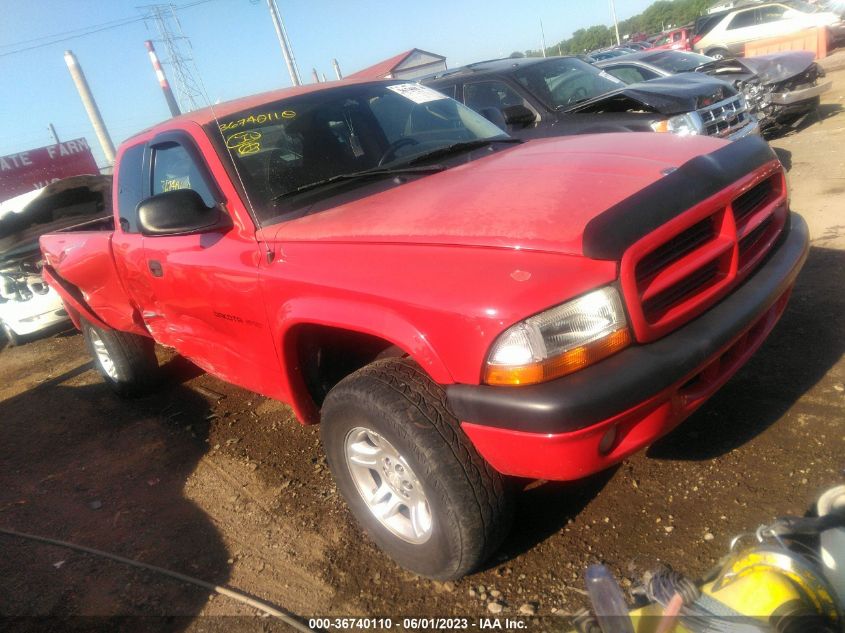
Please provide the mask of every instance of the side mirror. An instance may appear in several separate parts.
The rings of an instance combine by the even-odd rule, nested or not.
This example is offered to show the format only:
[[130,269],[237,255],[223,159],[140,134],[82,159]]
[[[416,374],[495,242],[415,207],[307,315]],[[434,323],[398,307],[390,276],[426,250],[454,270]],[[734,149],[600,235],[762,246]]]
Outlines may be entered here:
[[222,221],[227,218],[218,207],[207,207],[199,193],[190,189],[179,189],[155,195],[141,202],[138,207],[139,228],[142,235],[153,236],[188,234],[208,231],[228,225]]
[[486,107],[479,110],[480,114],[489,121],[498,127],[503,130],[507,130],[507,123],[503,114],[499,108],[491,107]]
[[534,112],[524,105],[519,104],[503,108],[502,111],[506,124],[511,125],[524,127],[533,124],[536,118]]

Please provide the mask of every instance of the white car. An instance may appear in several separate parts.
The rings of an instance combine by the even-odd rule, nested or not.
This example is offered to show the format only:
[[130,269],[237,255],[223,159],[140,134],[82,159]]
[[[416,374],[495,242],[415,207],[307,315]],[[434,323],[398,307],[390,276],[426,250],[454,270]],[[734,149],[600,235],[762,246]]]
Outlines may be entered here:
[[70,177],[53,183],[43,188],[0,202],[0,339],[3,334],[11,345],[17,345],[30,337],[69,322],[69,316],[59,295],[43,281],[41,274],[41,255],[38,239],[41,234],[80,224],[109,214],[111,178],[106,176],[83,176]]
[[693,51],[718,59],[725,57],[743,55],[745,44],[758,40],[790,35],[809,28],[823,27],[837,33],[842,27],[841,18],[834,13],[818,10],[812,6],[802,2],[791,1],[786,3],[774,3],[754,4],[704,16],[697,20],[693,45]]
[[0,265],[0,328],[10,344],[16,345],[22,342],[23,338],[43,331],[68,321],[68,315],[64,308],[61,298],[54,290],[45,284],[39,274],[23,272],[17,264],[8,267]]

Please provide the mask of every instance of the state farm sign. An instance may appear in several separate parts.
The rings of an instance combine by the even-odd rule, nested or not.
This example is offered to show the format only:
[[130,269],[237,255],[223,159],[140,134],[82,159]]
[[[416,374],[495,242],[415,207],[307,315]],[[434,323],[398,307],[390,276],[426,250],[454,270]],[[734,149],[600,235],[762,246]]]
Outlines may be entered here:
[[84,138],[81,138],[0,157],[0,201],[6,200],[26,192],[42,188],[58,180],[71,176],[87,174],[98,175],[99,171],[88,143]]

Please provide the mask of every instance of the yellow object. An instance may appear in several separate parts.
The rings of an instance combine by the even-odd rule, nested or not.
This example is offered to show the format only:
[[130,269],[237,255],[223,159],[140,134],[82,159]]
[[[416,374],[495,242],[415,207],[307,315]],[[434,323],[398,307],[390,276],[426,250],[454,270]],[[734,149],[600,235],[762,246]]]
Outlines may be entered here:
[[[761,625],[771,626],[771,618],[786,611],[794,612],[797,607],[803,607],[805,614],[818,614],[825,617],[835,631],[841,627],[841,612],[820,571],[785,549],[763,546],[758,546],[740,552],[731,556],[722,569],[717,579],[700,587],[702,596],[695,606],[733,618],[741,616],[759,621]],[[663,608],[658,604],[650,604],[645,607],[632,611],[630,615],[636,633],[656,633],[662,620]],[[696,629],[684,627],[682,617],[671,630],[675,633],[696,633]]]

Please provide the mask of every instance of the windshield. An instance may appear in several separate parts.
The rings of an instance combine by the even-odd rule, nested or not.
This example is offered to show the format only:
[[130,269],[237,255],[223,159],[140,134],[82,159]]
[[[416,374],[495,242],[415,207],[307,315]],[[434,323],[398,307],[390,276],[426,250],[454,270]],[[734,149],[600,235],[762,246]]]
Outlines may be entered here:
[[515,78],[549,107],[553,109],[564,108],[621,88],[625,86],[624,82],[593,66],[576,58],[563,57],[550,60],[518,68],[514,73]]
[[397,168],[438,149],[464,142],[509,138],[503,131],[477,113],[434,90],[414,83],[376,83],[329,88],[297,97],[267,103],[220,119],[217,123],[221,139],[240,176],[259,221],[277,218],[286,211],[279,207],[299,190],[316,191],[315,184],[368,170]]
[[677,51],[665,51],[641,58],[642,61],[673,74],[677,73],[693,71],[704,64],[714,61],[711,57],[694,53]]

